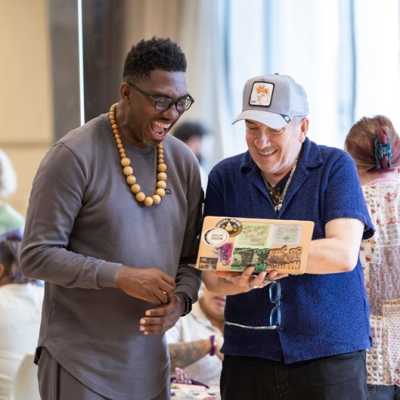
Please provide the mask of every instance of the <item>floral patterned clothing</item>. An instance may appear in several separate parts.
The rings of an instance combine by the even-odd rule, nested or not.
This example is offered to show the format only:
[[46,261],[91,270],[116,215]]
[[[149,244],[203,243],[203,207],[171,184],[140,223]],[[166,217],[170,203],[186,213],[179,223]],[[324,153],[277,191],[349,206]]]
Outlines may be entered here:
[[361,260],[364,268],[366,288],[368,293],[371,311],[371,331],[373,342],[373,346],[367,354],[368,384],[377,385],[395,385],[400,386],[400,179],[391,176],[390,178],[375,180],[362,187],[366,201],[376,232],[372,238],[363,241],[361,248]]

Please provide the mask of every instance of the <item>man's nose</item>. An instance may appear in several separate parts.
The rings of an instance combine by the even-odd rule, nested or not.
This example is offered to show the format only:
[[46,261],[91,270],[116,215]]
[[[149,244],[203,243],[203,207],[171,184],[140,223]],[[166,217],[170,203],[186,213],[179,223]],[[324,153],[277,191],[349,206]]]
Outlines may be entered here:
[[264,148],[265,147],[271,143],[270,139],[270,135],[264,131],[262,132],[260,132],[260,133],[254,142],[256,146],[260,148]]

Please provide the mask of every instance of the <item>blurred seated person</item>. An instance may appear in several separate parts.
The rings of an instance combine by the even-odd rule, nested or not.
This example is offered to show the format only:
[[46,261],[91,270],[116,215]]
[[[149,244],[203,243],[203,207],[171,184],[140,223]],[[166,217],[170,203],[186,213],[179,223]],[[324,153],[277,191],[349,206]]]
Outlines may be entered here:
[[20,271],[18,257],[20,245],[20,241],[0,241],[0,400],[12,400],[12,393],[13,382],[19,366],[26,354],[33,354],[37,345],[40,323],[44,288],[34,281],[26,279]]
[[175,326],[166,332],[167,342],[168,340],[171,360],[171,368],[172,374],[177,369],[182,369],[186,376],[207,385],[218,385],[221,373],[223,356],[220,351],[223,341],[224,314],[225,302],[225,296],[213,293],[204,287],[199,296],[199,301],[193,305],[191,313],[179,319]]
[[16,175],[10,160],[6,154],[6,153],[0,150],[0,240],[11,237],[21,238],[24,221],[23,217],[5,201],[6,199],[16,191],[17,185]]
[[174,132],[174,136],[186,144],[190,148],[197,158],[199,162],[200,166],[201,184],[204,191],[207,184],[207,175],[204,169],[203,164],[204,160],[202,154],[203,139],[208,133],[208,131],[204,125],[199,122],[189,121],[181,123],[177,126]]

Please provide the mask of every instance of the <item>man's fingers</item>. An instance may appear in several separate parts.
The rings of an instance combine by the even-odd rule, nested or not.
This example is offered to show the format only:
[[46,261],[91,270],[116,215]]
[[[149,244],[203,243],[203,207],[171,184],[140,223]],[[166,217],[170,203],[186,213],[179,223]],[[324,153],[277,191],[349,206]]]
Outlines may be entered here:
[[255,271],[255,267],[254,266],[250,266],[245,269],[241,275],[241,276],[246,278],[246,279],[250,277],[253,273]]
[[238,276],[238,274],[237,272],[223,271],[216,271],[215,273],[218,277],[225,278],[230,279],[228,278],[233,278]]
[[164,323],[164,319],[162,318],[154,317],[148,318],[144,317],[140,319],[139,324],[139,330],[145,335],[158,334],[162,332]]
[[256,267],[249,267],[245,269],[245,270],[240,276],[239,281],[239,285],[243,287],[249,287],[251,282],[252,282],[252,273],[254,272],[255,268]]
[[162,306],[150,309],[149,309],[145,312],[145,316],[154,318],[155,317],[163,317],[168,314],[168,305],[162,305]]
[[153,326],[147,325],[149,326],[142,327],[141,325],[140,330],[144,335],[154,335],[161,334],[163,331],[163,327],[159,325],[155,325]]
[[159,303],[163,304],[167,304],[169,301],[169,295],[167,291],[159,289],[155,289],[157,290],[153,290],[153,294],[159,301]]
[[268,279],[271,280],[276,280],[284,278],[290,275],[286,274],[283,274],[276,270],[273,270],[268,273]]
[[170,291],[174,289],[175,287],[175,279],[169,275],[165,273],[161,272],[161,276],[162,280],[163,281],[166,286],[167,284],[168,290],[167,288],[164,290]]
[[156,296],[152,293],[144,293],[142,294],[133,296],[135,297],[146,302],[151,303],[157,305],[161,303],[157,296]]
[[264,286],[264,284],[265,278],[267,273],[266,272],[262,272],[255,276],[253,281],[253,285],[255,288]]
[[147,317],[142,317],[140,320],[140,326],[143,327],[158,326],[163,324],[163,318],[157,317],[145,318]]
[[165,282],[166,281],[161,280],[159,283],[159,289],[169,294],[173,292],[175,288],[175,286],[172,286]]
[[168,320],[164,317],[149,317],[145,316],[140,319],[139,324],[139,330],[145,335],[161,334],[172,326],[168,322]]

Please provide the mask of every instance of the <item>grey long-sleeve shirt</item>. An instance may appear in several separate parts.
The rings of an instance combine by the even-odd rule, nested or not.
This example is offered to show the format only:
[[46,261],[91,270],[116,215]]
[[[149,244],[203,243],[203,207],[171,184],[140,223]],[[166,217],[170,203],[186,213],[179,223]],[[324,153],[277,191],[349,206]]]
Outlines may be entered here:
[[[33,183],[28,212],[21,261],[26,275],[46,281],[45,297],[39,346],[45,346],[56,360],[75,377],[92,389],[114,400],[142,400],[154,398],[165,385],[168,377],[169,363],[164,336],[144,336],[138,331],[140,317],[153,305],[130,297],[115,287],[116,274],[121,265],[137,267],[156,267],[176,278],[177,291],[187,293],[194,301],[197,297],[199,273],[183,263],[195,258],[197,228],[199,223],[202,195],[197,161],[189,149],[175,138],[168,135],[164,142],[165,159],[168,166],[168,193],[159,206],[147,208],[140,206],[135,200],[122,174],[119,156],[105,113],[71,132],[53,146],[42,162]],[[153,193],[156,176],[155,150],[151,146],[141,149],[126,144],[126,152],[131,159],[137,180],[145,193]]]

